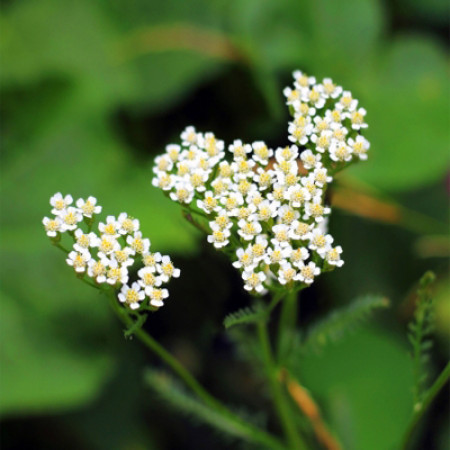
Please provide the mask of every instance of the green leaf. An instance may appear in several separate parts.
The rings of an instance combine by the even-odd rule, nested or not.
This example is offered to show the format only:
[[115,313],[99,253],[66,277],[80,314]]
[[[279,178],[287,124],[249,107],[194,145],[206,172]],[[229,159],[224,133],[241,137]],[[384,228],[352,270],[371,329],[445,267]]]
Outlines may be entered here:
[[352,332],[364,322],[368,320],[376,309],[385,308],[389,307],[389,300],[381,296],[368,295],[357,299],[349,305],[333,311],[330,315],[311,327],[301,347],[303,351],[314,350],[318,350],[330,343],[336,342]]
[[[110,377],[113,367],[111,356],[103,350],[98,352],[79,347],[74,339],[69,343],[66,336],[56,333],[52,322],[43,318],[42,313],[34,314],[33,310],[25,308],[18,298],[14,299],[0,292],[2,307],[0,322],[3,337],[0,343],[0,363],[2,370],[0,388],[0,415],[9,417],[21,414],[39,414],[60,411],[80,406],[92,400]],[[72,325],[81,332],[87,328],[74,321],[72,317]]]
[[226,316],[223,323],[226,329],[233,327],[233,326],[247,324],[251,323],[255,323],[262,319],[265,315],[265,311],[261,308],[252,307],[248,307],[240,309]]
[[412,394],[409,388],[413,382],[406,348],[399,343],[394,335],[387,333],[385,329],[370,328],[365,327],[334,346],[325,347],[320,354],[314,353],[304,355],[300,358],[292,359],[290,369],[293,374],[311,393],[313,398],[321,404],[324,415],[346,449],[378,450],[382,449],[397,448],[410,417],[411,411]]
[[431,286],[436,278],[433,272],[428,272],[421,278],[417,295],[418,295],[415,307],[414,318],[408,325],[409,330],[408,339],[412,346],[413,369],[414,379],[413,389],[414,397],[414,405],[420,404],[425,393],[425,384],[428,377],[427,368],[426,364],[429,359],[429,352],[434,343],[428,338],[434,329],[434,318],[435,314],[434,301],[431,295]]
[[242,428],[236,427],[235,423],[222,414],[218,413],[186,392],[171,376],[163,372],[147,369],[145,373],[145,382],[163,402],[176,411],[183,413],[195,422],[206,424],[221,432],[226,436],[245,439],[246,435],[242,433]]
[[[361,78],[359,84],[361,92],[360,102],[367,110],[367,120],[369,124],[367,136],[371,143],[370,158],[365,164],[359,164],[350,170],[354,175],[381,188],[392,190],[402,190],[431,183],[445,174],[448,161],[448,100],[450,93],[450,86],[447,79],[447,63],[442,49],[432,41],[416,37],[403,37],[398,39],[379,58],[372,75],[365,78]],[[349,89],[355,90],[350,84]]]

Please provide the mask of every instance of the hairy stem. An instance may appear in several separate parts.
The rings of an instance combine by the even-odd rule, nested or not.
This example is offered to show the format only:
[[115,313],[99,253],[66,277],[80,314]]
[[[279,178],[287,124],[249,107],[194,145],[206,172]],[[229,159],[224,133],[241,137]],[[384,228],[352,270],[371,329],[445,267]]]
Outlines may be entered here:
[[418,423],[421,419],[435,398],[441,390],[450,379],[450,362],[449,362],[434,383],[428,390],[424,395],[423,400],[418,409],[414,411],[413,415],[406,432],[403,441],[401,448],[404,450],[408,449],[415,429]]
[[[204,389],[200,384],[184,366],[145,331],[141,328],[134,330],[134,335],[149,349],[164,361],[205,404],[213,409],[227,420],[232,422],[239,431],[242,436],[251,441],[261,444],[265,447],[280,450],[285,448],[279,440],[265,431],[247,422],[232,412]],[[112,289],[109,296],[112,308],[118,317],[128,328],[133,326],[133,321],[129,316],[126,310],[119,305]]]
[[282,366],[291,349],[297,317],[298,308],[297,295],[298,291],[294,290],[288,291],[286,296],[283,300],[282,308],[279,322],[277,346],[277,359],[279,366]]
[[277,368],[273,357],[266,324],[263,320],[258,323],[258,335],[263,352],[267,375],[269,379],[273,401],[286,437],[289,443],[290,448],[297,450],[305,449],[306,447],[297,429],[292,412],[289,405],[288,399],[283,390],[283,387],[279,381],[277,375]]

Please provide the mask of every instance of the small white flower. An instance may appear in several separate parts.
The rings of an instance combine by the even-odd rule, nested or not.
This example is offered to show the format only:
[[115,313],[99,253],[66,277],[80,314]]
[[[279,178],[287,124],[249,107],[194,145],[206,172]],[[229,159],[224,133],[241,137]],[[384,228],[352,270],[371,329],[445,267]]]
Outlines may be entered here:
[[341,125],[342,121],[346,118],[346,114],[343,114],[339,109],[336,109],[332,110],[327,110],[326,113],[326,119],[332,124],[336,124]]
[[150,303],[151,305],[156,307],[160,307],[164,305],[164,299],[166,299],[169,295],[168,290],[166,289],[162,289],[150,287],[146,287],[145,289],[145,293],[150,297]]
[[51,211],[53,214],[58,215],[64,212],[64,210],[68,208],[68,206],[72,204],[73,200],[72,196],[67,194],[64,198],[60,192],[58,192],[50,198],[50,203],[53,208]]
[[298,86],[298,88],[303,89],[315,84],[316,80],[314,76],[309,76],[303,72],[299,70],[295,70],[297,71],[294,71],[293,75],[295,82],[294,81],[295,86]]
[[107,275],[106,282],[111,285],[122,284],[127,284],[129,277],[127,268],[118,264],[117,260],[113,259],[108,262]]
[[289,225],[294,222],[294,220],[298,219],[300,215],[300,213],[292,208],[288,205],[282,205],[278,210],[278,216],[282,224]]
[[214,192],[208,191],[204,193],[204,199],[202,200],[197,200],[197,207],[209,214],[214,211],[218,211],[220,208],[220,206],[217,199],[213,193]]
[[274,238],[271,239],[271,242],[275,245],[273,246],[285,247],[289,245],[290,238],[289,237],[289,226],[284,224],[279,224],[272,227],[272,230],[274,234]]
[[118,229],[118,233],[123,235],[128,234],[132,234],[137,231],[138,231],[140,226],[139,221],[140,220],[129,217],[127,213],[123,212],[119,214],[117,221]]
[[364,118],[366,114],[366,110],[363,108],[359,108],[359,109],[352,112],[350,116],[352,124],[352,128],[355,130],[359,130],[362,128],[366,128],[369,126],[364,122]]
[[134,252],[131,248],[127,247],[121,248],[119,247],[108,256],[113,257],[119,264],[120,265],[124,267],[132,266],[134,262],[133,258],[130,256],[134,254]]
[[77,224],[83,220],[83,217],[78,208],[69,207],[63,211],[60,216],[62,220],[61,231],[71,231],[75,230],[78,226]]
[[264,288],[263,283],[266,279],[266,275],[262,272],[245,271],[242,273],[242,277],[245,282],[244,289],[248,291],[255,291],[259,293],[263,293],[265,289]]
[[264,142],[260,141],[257,141],[252,144],[253,149],[253,153],[252,158],[257,162],[264,166],[268,164],[269,160],[273,155],[273,150],[269,149]]
[[189,184],[184,182],[185,183],[177,183],[175,186],[175,192],[171,192],[170,194],[170,198],[174,201],[181,203],[189,204],[191,202],[194,195],[194,191],[193,187]]
[[282,161],[293,161],[297,159],[298,155],[298,148],[296,145],[292,145],[282,148],[278,148],[275,152],[275,158],[278,163]]
[[120,225],[114,216],[107,216],[106,221],[106,223],[100,222],[98,226],[100,232],[106,235],[114,237],[118,237],[119,235],[118,230]]
[[140,308],[140,302],[144,301],[145,296],[145,292],[141,290],[140,286],[137,282],[133,282],[131,287],[125,284],[122,288],[118,296],[119,301],[127,305],[134,310]]
[[99,214],[102,210],[102,206],[98,205],[97,204],[97,200],[94,196],[89,196],[87,200],[80,198],[76,201],[76,205],[81,211],[83,215],[84,216],[91,219],[94,214]]
[[114,252],[120,250],[120,245],[117,241],[116,236],[106,235],[102,235],[100,239],[96,236],[92,236],[90,246],[93,247],[98,247],[99,256],[104,256],[104,257],[108,256]]
[[247,144],[243,144],[241,140],[235,140],[229,147],[229,151],[233,153],[235,162],[236,161],[240,161],[238,160],[246,159],[248,154],[252,151],[252,149],[251,145]]
[[259,167],[256,173],[253,177],[253,179],[257,184],[258,182],[259,190],[262,190],[261,191],[266,189],[270,187],[272,183],[273,175],[273,171],[271,170],[264,170],[263,168]]
[[264,257],[264,262],[269,265],[280,264],[284,263],[291,254],[291,250],[290,246],[283,247],[275,246],[273,248],[269,247]]
[[336,247],[332,248],[326,253],[325,258],[329,265],[340,267],[344,264],[344,262],[341,258],[342,249],[341,245]]
[[283,91],[283,95],[287,98],[286,104],[289,105],[294,105],[300,101],[300,91],[296,89],[291,89],[290,87],[286,87]]
[[291,225],[289,232],[289,237],[294,240],[307,240],[310,238],[312,226],[310,224],[296,220]]
[[199,143],[199,136],[194,127],[192,126],[188,126],[181,134],[182,144],[186,146],[194,145]]
[[82,252],[75,251],[71,251],[68,255],[66,261],[68,265],[72,266],[77,273],[81,273],[85,271],[87,265],[91,258],[90,252],[86,251],[80,251]]
[[253,259],[255,263],[258,263],[264,259],[266,249],[268,245],[268,242],[265,236],[259,235],[258,237],[257,235],[255,242],[250,248],[250,249]]
[[323,91],[323,95],[326,97],[330,97],[334,99],[336,99],[342,92],[342,87],[338,86],[334,84],[331,78],[326,78],[322,80]]
[[171,190],[175,183],[175,178],[171,175],[164,172],[160,172],[157,176],[152,179],[152,184],[153,186],[161,188],[163,190]]
[[356,137],[356,141],[351,138],[348,139],[348,144],[352,149],[353,154],[357,156],[362,160],[367,160],[368,156],[367,155],[367,151],[368,151],[370,147],[370,142],[362,136],[360,135]]
[[303,247],[299,247],[291,252],[290,256],[290,260],[293,266],[297,267],[298,268],[300,267],[301,263],[309,257],[309,253],[307,249]]
[[164,154],[155,158],[155,165],[153,170],[156,174],[165,173],[171,170],[172,170],[174,164],[169,156],[170,155]]
[[218,214],[214,220],[210,222],[210,226],[213,231],[222,230],[229,230],[233,225],[233,224],[228,216],[225,211],[221,210]]
[[310,150],[309,149],[301,153],[301,159],[306,170],[307,169],[311,169],[315,167],[321,159],[321,155],[319,154],[315,154]]
[[303,90],[302,101],[307,102],[313,106],[317,109],[321,109],[325,105],[326,99],[323,93],[323,89],[321,85],[315,85],[309,90]]
[[145,266],[150,268],[152,272],[156,271],[156,265],[162,261],[162,255],[158,252],[154,253],[146,252],[142,254],[142,259]]
[[306,265],[302,262],[299,266],[299,272],[296,278],[296,280],[302,281],[306,284],[310,285],[314,281],[314,277],[320,274],[321,270],[318,266],[317,268],[314,262],[310,262]]
[[239,259],[231,264],[236,268],[242,268],[247,271],[251,271],[252,270],[256,267],[251,250],[251,246],[246,250],[242,249],[244,248],[239,248],[236,252],[236,256]]
[[229,217],[236,216],[237,216],[238,210],[239,207],[244,204],[244,199],[242,194],[234,192],[233,192],[228,195],[228,196],[223,198],[222,203],[228,213]]
[[315,178],[313,174],[309,174],[309,175],[302,178],[301,182],[304,187],[307,191],[309,193],[310,197],[320,197],[322,193],[322,191],[318,186],[315,181]]
[[162,278],[154,273],[155,272],[152,267],[144,267],[138,271],[138,278],[139,276],[138,282],[141,287],[145,289],[148,287],[152,288],[161,286],[162,282]]
[[332,177],[327,175],[327,169],[323,167],[317,167],[313,172],[313,177],[316,185],[322,188],[326,185],[325,184],[329,183],[332,181]]
[[336,108],[343,111],[347,111],[351,112],[355,110],[357,106],[358,102],[357,100],[353,99],[352,95],[350,91],[344,91],[338,103],[336,104]]
[[173,144],[168,144],[170,145],[166,146],[166,152],[169,157],[172,161],[172,162],[176,162],[178,159],[180,155],[181,148],[179,145]]
[[174,266],[169,256],[162,256],[161,262],[157,264],[157,270],[161,275],[161,280],[164,282],[168,282],[172,277],[177,279],[180,275],[180,269],[174,267]]
[[207,240],[208,242],[213,244],[215,248],[221,248],[227,245],[228,245],[229,241],[230,231],[227,229],[215,229],[217,230],[213,230],[212,234],[207,236]]
[[324,130],[326,131],[322,131],[319,135],[313,134],[311,137],[311,141],[316,145],[315,150],[319,152],[319,153],[323,153],[328,150],[332,142],[333,131],[329,130]]
[[150,240],[147,238],[143,238],[142,236],[142,232],[138,231],[136,232],[135,232],[133,236],[129,235],[127,236],[126,241],[129,246],[134,252],[138,253],[143,254],[147,253],[150,247]]
[[75,236],[76,242],[74,245],[74,249],[79,252],[82,252],[87,250],[94,244],[98,242],[98,238],[96,234],[92,232],[85,235],[81,229],[77,229],[76,231],[75,229]]
[[330,155],[330,157],[333,161],[340,162],[346,161],[347,162],[351,160],[352,158],[352,148],[348,146],[345,142],[333,142],[330,147],[329,151]]
[[258,205],[258,209],[256,214],[257,216],[257,220],[264,222],[268,221],[272,218],[276,217],[278,208],[278,204],[275,202],[271,202],[268,200],[264,200]]
[[239,228],[238,233],[244,240],[252,240],[256,235],[261,233],[262,229],[262,228],[259,222],[255,221],[251,222],[249,222],[245,220],[240,220],[238,223]]
[[348,135],[348,130],[347,128],[342,126],[341,124],[333,123],[331,127],[332,129],[332,139],[331,143],[333,143],[333,141],[337,141],[342,142],[345,140],[347,133]]
[[309,136],[312,132],[313,128],[311,124],[304,126],[299,126],[292,122],[287,129],[289,134],[288,139],[292,142],[299,143],[300,145],[304,145],[309,141]]
[[44,217],[42,222],[43,222],[47,236],[52,237],[56,237],[57,234],[62,231],[62,220],[57,215],[55,218],[51,219],[47,217]]
[[97,283],[104,283],[106,280],[106,276],[108,260],[105,258],[101,258],[98,260],[90,259],[88,263],[88,268],[87,272],[89,277],[93,278]]
[[233,177],[235,181],[239,182],[238,181],[252,177],[254,173],[253,169],[256,163],[253,159],[241,159],[236,161],[231,164],[231,169],[235,175]]
[[305,202],[311,199],[311,195],[307,189],[303,187],[296,185],[298,186],[291,186],[285,193],[285,199],[290,201],[291,205],[295,208],[298,208],[305,204]]
[[284,285],[294,280],[297,275],[297,271],[293,268],[291,264],[287,262],[283,262],[280,266],[278,273],[278,280],[280,284]]
[[322,203],[320,196],[313,198],[312,202],[307,202],[305,205],[305,213],[304,218],[308,220],[311,216],[318,223],[324,220],[323,216],[328,214],[332,211],[329,207],[325,207]]
[[308,246],[310,250],[313,250],[323,257],[331,249],[331,245],[333,241],[332,236],[328,234],[324,234],[318,229],[314,229],[310,237],[310,242]]
[[194,189],[198,192],[202,192],[206,190],[205,183],[207,182],[209,175],[208,177],[208,172],[202,169],[195,169],[190,173],[188,181],[189,183],[192,187]]

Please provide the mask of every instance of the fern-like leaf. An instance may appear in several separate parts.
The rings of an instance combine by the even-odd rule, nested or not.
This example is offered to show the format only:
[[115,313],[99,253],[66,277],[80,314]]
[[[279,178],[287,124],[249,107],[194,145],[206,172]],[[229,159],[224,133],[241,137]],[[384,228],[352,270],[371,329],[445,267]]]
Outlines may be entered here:
[[[178,382],[165,372],[147,369],[145,375],[145,379],[146,383],[164,403],[173,409],[186,415],[195,424],[205,424],[222,433],[222,438],[226,436],[230,438],[248,439],[248,436],[241,426],[225,415],[211,408],[188,393]],[[245,420],[250,418],[249,414],[246,414]]]
[[389,300],[385,297],[373,295],[369,295],[357,299],[349,305],[334,311],[327,317],[320,321],[309,330],[301,347],[303,351],[313,350],[317,351],[328,343],[335,342],[354,330],[370,317],[374,310],[389,307]]
[[415,407],[419,409],[424,394],[426,381],[428,377],[426,369],[426,365],[429,359],[429,352],[433,344],[429,338],[434,329],[434,303],[431,297],[431,286],[435,278],[433,272],[427,272],[420,280],[417,296],[416,306],[413,319],[408,325],[408,338],[412,346],[413,371],[414,379],[413,394]]
[[256,323],[261,320],[265,317],[265,311],[260,307],[247,307],[241,309],[226,316],[223,323],[226,329],[234,326],[252,323]]

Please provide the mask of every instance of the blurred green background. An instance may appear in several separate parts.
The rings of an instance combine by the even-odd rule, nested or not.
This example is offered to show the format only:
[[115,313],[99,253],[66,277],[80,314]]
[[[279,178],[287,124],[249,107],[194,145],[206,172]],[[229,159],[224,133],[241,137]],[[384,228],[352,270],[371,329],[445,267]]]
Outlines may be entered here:
[[[171,284],[171,296],[166,306],[149,320],[145,328],[188,366],[211,391],[231,405],[245,404],[250,411],[266,412],[269,404],[260,379],[241,358],[221,325],[225,314],[249,304],[238,277],[223,256],[208,247],[183,219],[177,207],[150,185],[152,160],[168,143],[177,141],[180,131],[190,123],[223,139],[265,140],[272,146],[286,145],[288,113],[281,92],[297,68],[319,77],[329,76],[354,94],[368,111],[370,159],[343,174],[335,184],[331,202],[336,204],[330,230],[344,249],[345,267],[322,278],[301,297],[301,325],[306,327],[332,309],[368,292],[389,296],[393,305],[369,327],[300,361],[292,369],[317,400],[327,421],[348,449],[378,450],[395,448],[410,416],[412,376],[405,325],[412,316],[415,284],[425,270],[432,269],[438,274],[436,344],[430,370],[434,378],[449,353],[450,306],[448,230],[449,161],[448,4],[445,0],[342,0],[218,0],[112,1],[10,0],[1,3],[1,215],[0,406],[3,449],[182,449],[237,448],[203,426],[195,425],[166,406],[142,381],[143,368],[160,364],[136,342],[125,340],[104,299],[75,279],[62,254],[49,244],[40,222],[49,212],[48,198],[58,190],[76,197],[96,196],[108,215],[126,211],[139,219],[155,250],[172,253],[184,276]],[[444,449],[448,444],[448,406],[442,394],[421,427],[417,448]],[[272,417],[268,425],[277,431]]]

